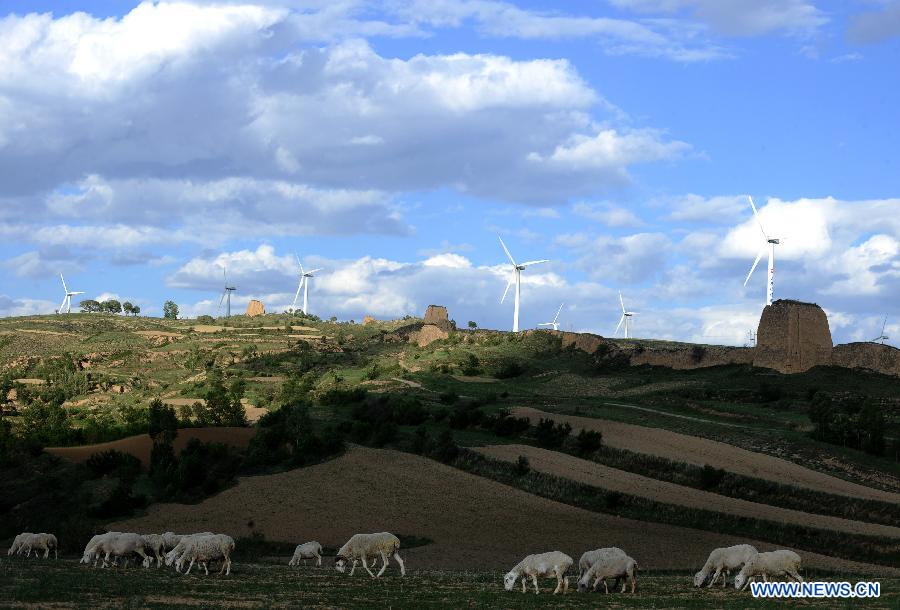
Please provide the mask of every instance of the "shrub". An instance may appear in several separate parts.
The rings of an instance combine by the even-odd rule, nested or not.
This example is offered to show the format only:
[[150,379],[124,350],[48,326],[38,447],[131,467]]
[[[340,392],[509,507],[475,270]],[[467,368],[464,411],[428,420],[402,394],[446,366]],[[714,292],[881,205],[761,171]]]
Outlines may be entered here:
[[91,455],[85,463],[86,467],[96,476],[115,476],[123,479],[132,482],[139,476],[141,469],[141,464],[139,459],[133,455],[114,450],[108,450]]
[[570,434],[572,429],[571,424],[565,423],[556,425],[552,419],[541,418],[537,426],[535,426],[534,435],[537,444],[541,447],[549,449],[555,449],[561,447],[563,443]]
[[476,376],[482,373],[481,365],[479,359],[473,353],[468,353],[465,361],[462,367],[461,371],[463,375],[472,376]]
[[705,347],[699,345],[695,345],[691,350],[691,359],[693,363],[697,364],[701,362],[705,358],[707,351]]
[[451,405],[456,403],[459,399],[459,395],[455,392],[449,389],[448,391],[441,393],[439,397],[440,402],[443,404]]
[[528,458],[522,455],[519,455],[516,462],[515,469],[516,475],[521,477],[527,475],[530,471],[530,464]]
[[582,429],[576,437],[576,452],[579,456],[584,457],[591,455],[600,449],[602,445],[602,432]]
[[703,466],[700,472],[700,488],[704,490],[709,490],[717,488],[721,483],[726,475],[726,471],[722,469],[713,467],[707,464]]
[[510,438],[521,436],[530,428],[530,423],[527,417],[517,418],[510,416],[507,412],[503,411],[494,415],[485,417],[480,425],[485,429],[501,437]]
[[524,369],[518,361],[512,360],[507,360],[501,364],[494,376],[499,379],[503,379],[514,378],[520,376],[524,373]]

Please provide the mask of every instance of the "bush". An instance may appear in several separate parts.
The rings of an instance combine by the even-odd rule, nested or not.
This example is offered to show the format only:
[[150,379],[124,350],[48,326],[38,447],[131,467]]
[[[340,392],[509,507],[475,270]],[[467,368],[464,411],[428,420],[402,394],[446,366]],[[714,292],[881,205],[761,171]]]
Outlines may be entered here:
[[132,482],[138,477],[141,471],[141,464],[139,459],[133,455],[113,450],[108,450],[91,455],[85,463],[86,467],[97,477],[108,476],[115,476],[123,479]]
[[576,452],[579,456],[584,457],[590,456],[601,448],[602,444],[602,433],[598,431],[594,431],[582,429],[576,437]]
[[350,405],[364,401],[368,393],[366,389],[357,387],[352,389],[332,388],[322,394],[319,398],[319,403],[326,406],[335,406]]
[[459,395],[455,392],[449,389],[448,391],[441,393],[439,397],[440,402],[443,404],[451,405],[456,403],[459,399]]
[[502,363],[494,376],[499,379],[505,379],[519,377],[524,373],[524,369],[518,361],[513,360],[509,360]]
[[527,431],[530,427],[530,423],[527,417],[516,418],[511,416],[506,411],[502,411],[494,415],[486,417],[482,420],[481,427],[499,436],[507,438],[519,437]]
[[449,463],[456,459],[460,451],[454,440],[452,433],[448,430],[444,430],[438,438],[434,448],[431,453],[431,457],[444,463]]
[[293,467],[316,463],[343,450],[343,441],[335,430],[327,428],[321,432],[315,431],[306,403],[286,404],[276,411],[269,412],[258,421],[258,432],[249,445],[246,462],[250,466],[274,466],[281,465]]
[[461,369],[462,374],[468,376],[477,376],[483,373],[479,359],[473,353],[468,353],[465,361]]
[[534,436],[537,443],[540,447],[550,449],[556,449],[562,446],[567,437],[570,435],[572,428],[570,424],[566,423],[556,425],[552,419],[541,418],[534,430]]
[[515,469],[516,475],[521,477],[527,475],[530,471],[530,464],[528,458],[522,455],[519,455],[516,462]]
[[700,476],[699,485],[701,489],[706,490],[716,489],[722,482],[726,474],[725,470],[719,468],[715,468],[707,464],[703,466],[700,472]]

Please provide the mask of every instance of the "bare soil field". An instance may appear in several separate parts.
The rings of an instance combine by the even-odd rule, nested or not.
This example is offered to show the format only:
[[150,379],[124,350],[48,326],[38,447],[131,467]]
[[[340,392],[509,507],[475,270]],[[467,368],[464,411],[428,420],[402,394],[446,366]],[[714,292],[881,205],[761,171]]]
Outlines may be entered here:
[[512,409],[513,414],[520,417],[524,416],[536,421],[540,418],[550,418],[558,422],[568,422],[576,433],[581,429],[596,430],[603,434],[603,442],[610,446],[663,457],[668,459],[700,465],[706,464],[740,474],[756,477],[830,493],[897,503],[900,499],[900,494],[875,489],[847,481],[805,468],[792,462],[763,454],[753,452],[723,443],[664,430],[594,418],[554,414],[526,407]]
[[495,383],[499,380],[489,377],[477,376],[455,375],[451,375],[452,378],[458,381],[466,383]]
[[[145,465],[149,464],[152,442],[149,435],[143,434],[105,443],[72,447],[49,447],[44,450],[50,453],[68,459],[77,463],[84,462],[95,453],[110,450],[115,450],[131,454],[138,458]],[[245,448],[256,433],[255,428],[210,427],[212,428],[190,428],[180,429],[173,445],[176,452],[181,451],[190,439],[196,438],[204,442],[219,442],[234,447]]]
[[[322,464],[273,475],[241,478],[237,485],[196,505],[162,504],[150,506],[146,515],[109,524],[109,528],[124,531],[221,531],[240,538],[258,530],[270,540],[295,542],[314,539],[331,548],[343,544],[353,533],[383,531],[429,538],[433,543],[405,551],[404,556],[410,569],[507,569],[527,554],[558,548],[577,558],[583,551],[600,546],[619,546],[631,554],[646,569],[697,569],[713,548],[747,541],[766,551],[773,545],[715,533],[603,515],[547,500],[421,457],[394,451],[353,447],[342,457]],[[886,576],[900,574],[900,570],[838,559],[804,552],[804,565],[845,572]]]
[[492,445],[472,449],[492,458],[513,462],[521,455],[527,457],[533,470],[569,479],[597,487],[647,498],[660,502],[723,513],[842,532],[897,538],[900,545],[900,528],[802,512],[734,498],[654,479],[557,452],[526,445]]

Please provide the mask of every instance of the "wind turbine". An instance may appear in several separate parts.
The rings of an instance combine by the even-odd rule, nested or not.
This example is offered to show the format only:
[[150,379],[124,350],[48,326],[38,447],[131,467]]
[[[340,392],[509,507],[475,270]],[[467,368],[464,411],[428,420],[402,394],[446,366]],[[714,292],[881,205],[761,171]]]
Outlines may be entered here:
[[519,328],[520,295],[521,289],[521,271],[529,266],[550,261],[546,259],[530,261],[521,264],[517,264],[510,253],[502,239],[498,235],[501,245],[509,260],[513,268],[514,278],[509,280],[500,302],[503,303],[511,285],[515,282],[515,300],[514,305],[513,332],[518,332]]
[[60,276],[64,289],[65,295],[60,307],[57,313],[63,313],[63,309],[65,308],[65,313],[71,313],[71,297],[85,293],[82,291],[69,291],[65,282],[63,275],[60,272]]
[[887,316],[885,316],[883,323],[882,330],[879,336],[872,340],[873,343],[881,341],[881,344],[885,344],[883,343],[890,338],[884,334],[886,323]]
[[559,329],[558,317],[564,304],[561,304],[557,312],[557,313],[552,322],[542,323],[538,324],[538,326],[552,326],[554,331],[558,331]]
[[217,311],[217,317],[224,300],[226,304],[226,318],[230,317],[231,293],[236,290],[236,287],[228,285],[226,269],[223,265],[223,270],[224,288]]
[[302,288],[303,292],[303,304],[302,311],[305,316],[308,312],[308,287],[310,279],[314,277],[314,273],[323,270],[320,268],[313,269],[305,273],[302,263],[297,255],[295,254],[301,272],[300,279],[292,306],[292,310],[296,308],[296,303]]
[[768,250],[768,276],[766,296],[766,305],[771,305],[773,299],[775,267],[774,268],[775,248],[780,242],[779,238],[770,237],[766,232],[763,226],[757,210],[753,202],[752,197],[748,196],[754,215],[759,225],[765,241],[750,270],[743,285],[746,286],[752,274],[756,268],[764,253]]
[[622,308],[622,315],[614,333],[615,336],[624,323],[624,338],[629,338],[629,332],[631,325],[631,317],[637,314],[637,312],[631,312],[626,310],[621,292],[619,292],[620,303]]

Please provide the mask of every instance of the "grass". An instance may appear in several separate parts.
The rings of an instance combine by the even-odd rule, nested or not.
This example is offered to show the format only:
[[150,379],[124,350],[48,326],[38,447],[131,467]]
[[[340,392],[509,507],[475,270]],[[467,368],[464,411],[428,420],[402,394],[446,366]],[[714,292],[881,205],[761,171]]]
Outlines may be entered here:
[[[70,608],[121,607],[159,608],[236,607],[376,608],[592,608],[611,606],[615,608],[789,608],[797,606],[797,601],[755,601],[748,591],[739,592],[732,588],[695,589],[688,574],[659,574],[638,572],[637,593],[581,594],[574,591],[574,577],[570,577],[570,592],[563,596],[551,596],[553,580],[541,580],[541,594],[503,591],[501,571],[441,571],[416,569],[407,559],[408,577],[400,578],[393,564],[381,579],[375,580],[358,572],[352,577],[334,572],[326,558],[322,568],[288,568],[285,556],[280,563],[234,563],[231,576],[178,575],[169,569],[94,569],[77,564],[74,560],[11,560],[0,565],[0,607],[20,608],[27,605],[58,606]],[[900,579],[882,579],[881,599],[866,601],[865,608],[896,608],[900,602]],[[859,608],[859,603],[836,600],[806,600],[802,605],[817,608]],[[864,579],[845,576],[836,579],[853,582]]]

